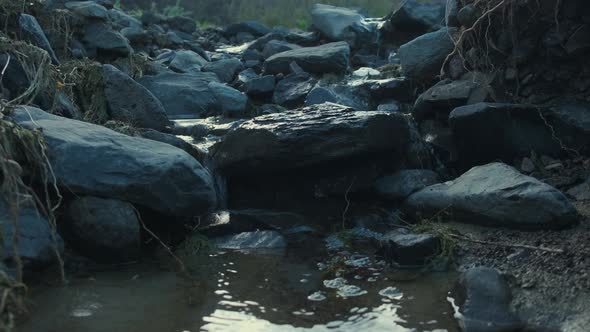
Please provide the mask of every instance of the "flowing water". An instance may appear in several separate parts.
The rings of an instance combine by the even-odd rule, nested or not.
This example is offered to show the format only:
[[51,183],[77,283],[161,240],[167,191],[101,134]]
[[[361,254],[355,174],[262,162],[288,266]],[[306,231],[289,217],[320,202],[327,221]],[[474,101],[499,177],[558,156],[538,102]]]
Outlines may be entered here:
[[328,275],[326,268],[329,258],[308,247],[266,252],[216,252],[192,257],[185,261],[192,275],[191,279],[181,276],[152,262],[132,265],[112,271],[93,273],[91,278],[75,279],[65,288],[34,288],[31,293],[30,318],[21,324],[19,332],[114,332],[253,331],[283,332],[298,331],[322,332],[327,331],[385,331],[389,332],[414,331],[457,331],[456,324],[452,318],[452,310],[445,299],[451,282],[456,276],[451,273],[438,273],[423,275],[410,272],[395,272],[370,257],[349,255],[345,264],[354,267],[350,273],[337,278]]

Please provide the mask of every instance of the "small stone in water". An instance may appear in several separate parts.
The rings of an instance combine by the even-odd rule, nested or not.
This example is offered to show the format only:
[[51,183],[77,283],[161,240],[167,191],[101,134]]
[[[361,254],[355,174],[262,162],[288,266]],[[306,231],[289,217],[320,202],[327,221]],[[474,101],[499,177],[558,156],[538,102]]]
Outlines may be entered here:
[[347,285],[342,287],[338,289],[338,294],[343,297],[352,297],[364,295],[368,293],[366,290],[362,290],[360,287],[353,285]]
[[343,278],[335,278],[337,279],[328,280],[324,280],[323,283],[325,287],[330,288],[338,289],[341,288],[346,285],[347,281]]
[[318,291],[308,296],[308,300],[313,301],[317,301],[317,302],[326,300],[326,297],[322,292]]
[[403,296],[403,294],[398,288],[394,287],[387,287],[379,292],[379,295],[390,299],[400,300]]

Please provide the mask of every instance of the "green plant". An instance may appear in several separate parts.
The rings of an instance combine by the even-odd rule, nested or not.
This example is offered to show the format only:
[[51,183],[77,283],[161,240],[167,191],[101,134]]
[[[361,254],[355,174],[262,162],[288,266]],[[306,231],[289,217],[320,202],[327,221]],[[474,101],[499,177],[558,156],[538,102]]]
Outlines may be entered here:
[[181,4],[181,0],[176,0],[176,3],[173,5],[165,6],[162,12],[163,15],[168,17],[183,16],[188,16],[192,15],[192,12],[185,9]]
[[304,18],[301,18],[297,20],[296,24],[297,28],[301,29],[302,30],[307,30],[309,28],[309,24],[310,25],[308,20]]

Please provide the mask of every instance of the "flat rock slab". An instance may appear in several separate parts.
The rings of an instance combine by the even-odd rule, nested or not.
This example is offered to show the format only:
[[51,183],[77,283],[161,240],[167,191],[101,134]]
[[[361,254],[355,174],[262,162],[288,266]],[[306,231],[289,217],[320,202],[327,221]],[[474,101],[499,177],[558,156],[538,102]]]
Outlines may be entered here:
[[475,167],[453,181],[435,185],[426,188],[411,195],[405,202],[405,208],[418,219],[423,218],[428,218],[443,210],[448,210],[455,221],[483,225],[495,225],[513,228],[538,229],[553,229],[566,227],[575,224],[578,218],[576,210],[564,194],[551,186],[531,177],[522,174],[512,167],[501,163],[493,163],[487,165]]
[[325,103],[295,110],[261,116],[245,122],[227,134],[223,140],[211,148],[212,156],[217,167],[227,174],[242,175],[257,173],[278,172],[335,161],[374,155],[394,161],[417,155],[413,149],[421,143],[416,140],[417,134],[411,118],[403,114],[379,112],[359,112],[337,104]]
[[344,42],[336,42],[314,47],[308,47],[296,49],[276,54],[268,58],[264,64],[265,72],[270,74],[287,73],[291,72],[290,63],[295,62],[306,71],[312,73],[341,73],[346,71],[349,65],[350,47],[348,43]]
[[10,117],[13,121],[28,129],[41,130],[48,148],[48,156],[59,186],[73,193],[119,199],[152,209],[166,215],[186,217],[192,217],[208,212],[216,207],[217,200],[212,177],[208,170],[186,152],[170,145],[146,139],[127,136],[97,125],[69,119],[53,115],[32,107],[18,107]]

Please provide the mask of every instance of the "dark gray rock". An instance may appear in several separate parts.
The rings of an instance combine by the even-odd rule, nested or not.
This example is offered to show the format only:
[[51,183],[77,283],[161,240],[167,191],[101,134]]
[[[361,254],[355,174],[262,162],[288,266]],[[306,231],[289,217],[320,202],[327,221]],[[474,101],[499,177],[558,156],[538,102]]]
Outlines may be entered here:
[[404,78],[392,78],[390,79],[384,79],[371,81],[370,92],[372,99],[376,101],[393,99],[400,102],[415,102],[415,92],[416,87],[411,80]]
[[94,1],[71,1],[65,3],[65,8],[73,12],[74,13],[89,19],[107,20],[109,17],[109,13],[107,9],[103,6],[99,4]]
[[439,75],[445,59],[454,50],[454,44],[450,37],[458,30],[455,28],[442,28],[440,30],[423,35],[401,46],[398,53],[401,61],[402,68],[404,75],[411,79],[418,81],[429,82],[433,80]]
[[290,73],[290,63],[295,62],[306,71],[312,73],[341,73],[346,71],[349,64],[350,48],[347,42],[334,42],[315,47],[307,47],[279,53],[274,55],[267,59],[264,65],[265,72],[273,74],[282,73]]
[[243,250],[268,249],[281,249],[287,247],[287,241],[281,234],[275,231],[256,231],[254,232],[246,232],[214,239],[214,242],[217,247],[222,249]]
[[[21,205],[17,213],[19,233],[18,236],[18,253],[27,268],[41,267],[47,265],[56,261],[56,250],[63,254],[63,242],[60,236],[56,233],[54,239],[49,222],[30,202]],[[11,263],[14,256],[14,230],[13,213],[11,209],[4,201],[0,200],[0,219],[2,246],[2,259],[4,263]],[[14,266],[7,266],[11,268]]]
[[53,49],[46,36],[43,30],[37,21],[35,17],[27,14],[21,13],[18,20],[19,28],[20,32],[24,40],[26,40],[30,42],[34,45],[44,50],[48,53],[52,60],[53,64],[58,65],[59,61],[56,56]]
[[225,30],[225,34],[229,36],[236,35],[241,32],[249,33],[256,37],[260,37],[272,32],[272,30],[256,21],[249,21],[245,22],[236,23],[231,25]]
[[460,27],[460,23],[458,19],[459,5],[459,4],[458,0],[447,0],[446,4],[445,17],[445,22],[447,27]]
[[320,37],[318,33],[311,31],[307,32],[291,31],[285,35],[285,40],[292,43],[303,46],[313,46],[318,44],[320,40]]
[[48,148],[48,156],[56,176],[57,185],[75,194],[105,197],[123,200],[148,208],[166,215],[188,217],[196,216],[216,208],[217,202],[212,176],[199,162],[185,152],[170,145],[141,138],[132,137],[112,131],[104,127],[52,115],[31,107],[22,107],[16,109],[11,116],[12,120],[29,130],[43,128],[42,132]]
[[230,58],[217,61],[207,63],[203,66],[202,70],[205,72],[212,72],[216,74],[221,82],[228,83],[232,82],[236,77],[239,72],[244,69],[242,62],[237,58]]
[[429,158],[420,150],[418,134],[410,117],[397,113],[361,112],[339,105],[326,103],[291,111],[261,116],[245,122],[225,135],[224,139],[210,149],[217,167],[227,174],[244,174],[272,172],[280,172],[342,160],[377,154],[386,158],[398,161],[422,157],[425,164]]
[[313,88],[317,81],[306,74],[292,74],[287,76],[276,85],[273,95],[273,102],[282,106],[289,107],[295,107],[303,105],[306,97]]
[[87,52],[100,56],[126,56],[132,53],[133,51],[129,44],[128,40],[118,32],[114,31],[106,24],[94,23],[86,25],[85,34],[82,41]]
[[233,210],[216,212],[201,220],[205,226],[200,233],[209,237],[219,237],[233,234],[256,231],[257,230],[273,230],[282,231],[291,229],[298,226],[305,225],[307,220],[304,216],[291,212],[286,212],[255,209],[246,209],[242,210]]
[[497,225],[511,228],[534,229],[554,229],[567,227],[576,223],[578,218],[577,212],[565,195],[556,189],[534,178],[522,174],[510,166],[500,163],[492,163],[487,165],[475,167],[453,181],[435,185],[426,188],[411,195],[405,202],[406,210],[418,217],[428,218],[441,211],[447,209],[456,221],[484,225]]
[[402,266],[412,266],[419,267],[426,264],[441,252],[441,243],[439,238],[431,234],[415,234],[396,230],[388,233],[384,234],[380,242],[383,247],[380,250],[380,254],[390,260]]
[[137,259],[140,255],[141,246],[140,237],[140,224],[134,208],[130,203],[117,200],[94,197],[82,197],[76,199],[68,204],[65,218],[67,222],[65,226],[68,241],[85,255],[91,258],[105,262],[123,262]]
[[511,303],[512,297],[510,288],[506,280],[497,270],[484,267],[472,268],[463,273],[451,293],[455,305],[459,307],[460,313],[454,316],[459,318],[459,324],[463,332],[487,332],[510,331],[520,331],[524,325],[517,316],[511,310]]
[[378,37],[377,27],[376,24],[371,24],[358,10],[321,4],[315,4],[311,10],[312,22],[312,26],[319,31],[323,36],[332,41],[347,41],[352,47],[369,46],[376,44]]
[[265,45],[263,50],[262,53],[263,57],[266,59],[276,54],[283,52],[301,48],[301,46],[284,41],[278,40],[271,40]]
[[375,187],[378,194],[382,197],[393,200],[403,200],[415,192],[440,182],[438,174],[433,171],[424,169],[415,169],[413,170],[402,170],[392,175],[381,177],[375,183]]
[[160,132],[155,130],[149,129],[144,129],[139,131],[139,136],[148,139],[168,144],[183,150],[189,154],[201,163],[204,164],[206,155],[202,151],[198,149],[193,145],[182,139],[174,135]]
[[305,105],[308,106],[330,102],[353,108],[358,111],[368,111],[369,95],[362,87],[355,84],[347,83],[345,84],[338,84],[327,86],[316,86],[308,95],[305,101]]
[[217,101],[217,104],[222,114],[231,117],[236,117],[244,115],[247,107],[248,99],[246,95],[235,89],[224,84],[216,82],[209,82],[209,88],[213,93]]
[[339,104],[338,100],[338,96],[330,88],[326,87],[314,87],[307,96],[305,100],[305,106],[309,106],[326,103],[327,102]]
[[457,15],[457,18],[460,24],[468,28],[472,27],[473,25],[480,16],[478,11],[474,5],[472,4],[467,4],[460,9]]
[[175,52],[173,57],[168,66],[172,70],[176,72],[185,73],[189,73],[200,72],[202,67],[209,62],[197,53],[189,50],[180,50]]
[[110,115],[115,120],[127,122],[131,123],[135,126],[142,128],[150,128],[158,130],[162,130],[170,124],[165,111],[161,103],[150,91],[127,75],[111,65],[103,65],[103,74],[105,86],[105,94]]
[[120,10],[116,9],[109,9],[109,16],[110,20],[113,24],[113,25],[119,29],[126,28],[142,28],[142,22],[139,20],[131,16]]
[[413,32],[422,34],[436,30],[443,26],[445,22],[445,16],[446,0],[437,0],[425,2],[418,0],[408,0],[391,15],[390,20],[392,26],[402,31]]
[[150,40],[150,37],[148,33],[140,27],[134,26],[130,27],[126,27],[120,30],[121,35],[127,39],[128,39],[130,43],[135,44],[144,44]]
[[196,20],[188,17],[179,16],[175,16],[167,19],[167,23],[170,27],[174,29],[185,33],[190,34],[194,33],[197,29],[197,25]]
[[264,75],[266,76],[252,78],[247,80],[244,85],[244,90],[248,95],[253,96],[260,96],[271,95],[275,88],[276,81],[274,75]]
[[144,76],[137,81],[144,86],[154,94],[162,103],[169,117],[202,117],[206,115],[218,112],[219,109],[216,97],[209,87],[209,82],[218,82],[217,76],[213,73],[204,73],[197,73],[184,74],[174,73],[165,73],[152,76]]

